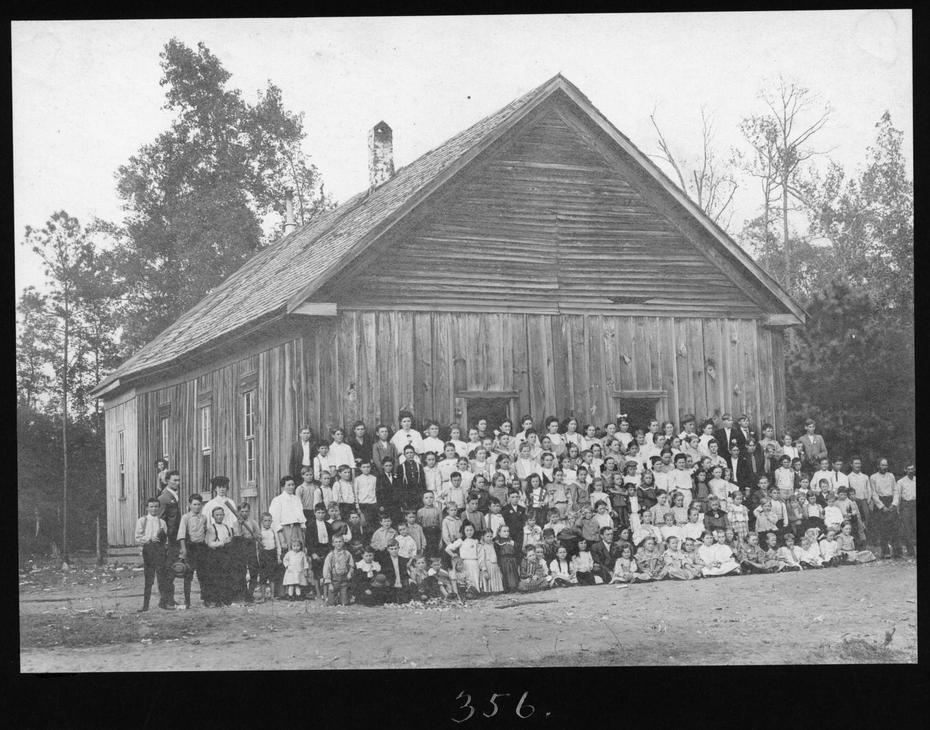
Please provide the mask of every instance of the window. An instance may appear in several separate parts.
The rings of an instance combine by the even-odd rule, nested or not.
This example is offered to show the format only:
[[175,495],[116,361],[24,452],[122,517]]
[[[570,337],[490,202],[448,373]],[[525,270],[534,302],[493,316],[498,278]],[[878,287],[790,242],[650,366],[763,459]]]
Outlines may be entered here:
[[254,397],[255,391],[248,391],[243,394],[244,404],[244,430],[246,461],[246,482],[255,482],[255,464],[254,421]]
[[118,453],[119,497],[120,500],[126,500],[125,485],[125,458],[124,435],[124,431],[118,431]]
[[211,429],[211,409],[209,405],[200,408],[201,449],[203,454],[211,454],[211,449],[212,438]]
[[161,454],[164,459],[169,460],[169,425],[170,417],[162,417],[160,423],[161,431]]

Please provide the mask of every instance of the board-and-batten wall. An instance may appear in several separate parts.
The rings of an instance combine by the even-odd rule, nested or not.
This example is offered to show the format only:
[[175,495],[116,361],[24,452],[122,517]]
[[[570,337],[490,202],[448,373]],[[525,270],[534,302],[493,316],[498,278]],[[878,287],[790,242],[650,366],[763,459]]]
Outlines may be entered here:
[[[117,420],[129,425],[137,408],[139,429],[138,451],[126,440],[126,454],[138,453],[139,500],[156,492],[154,462],[160,455],[160,417],[169,415],[169,457],[182,476],[182,498],[200,489],[209,476],[223,473],[232,479],[232,498],[247,496],[242,394],[246,389],[255,391],[256,489],[252,505],[264,509],[275,494],[300,422],[308,419],[318,432],[361,419],[372,426],[383,421],[395,427],[399,410],[410,407],[419,418],[433,417],[447,423],[456,420],[456,394],[465,391],[517,391],[517,410],[531,413],[539,422],[549,413],[604,424],[618,411],[613,391],[668,391],[666,415],[677,422],[685,412],[700,416],[747,412],[755,425],[771,420],[779,430],[784,421],[784,373],[772,364],[782,362],[782,334],[753,320],[575,315],[347,311],[334,318],[318,318],[309,333],[185,381],[141,393],[123,405],[107,407],[108,438],[115,438]],[[138,504],[109,505],[109,539],[124,535],[141,508]],[[208,404],[211,410],[210,475],[203,471],[199,409]],[[127,480],[127,495],[137,494]]]
[[[106,407],[104,415],[105,421],[107,491],[107,533],[110,544],[119,545],[133,544],[135,524],[142,511],[137,479],[138,435],[137,402],[134,391],[128,391]],[[120,478],[122,473],[124,481],[121,489]],[[121,458],[123,468],[121,473],[120,466]]]
[[382,420],[395,425],[398,411],[410,407],[418,417],[434,417],[446,423],[456,421],[456,394],[462,391],[518,391],[518,411],[531,413],[539,422],[549,413],[604,424],[618,411],[614,391],[668,391],[666,415],[677,423],[685,412],[708,417],[726,412],[747,413],[755,425],[768,420],[780,427],[784,422],[784,373],[772,363],[782,363],[782,334],[751,319],[715,319],[597,315],[564,315],[347,311],[333,319],[320,319],[316,331],[304,339],[305,380],[310,390],[307,403],[310,419],[326,428],[360,419],[372,425]]

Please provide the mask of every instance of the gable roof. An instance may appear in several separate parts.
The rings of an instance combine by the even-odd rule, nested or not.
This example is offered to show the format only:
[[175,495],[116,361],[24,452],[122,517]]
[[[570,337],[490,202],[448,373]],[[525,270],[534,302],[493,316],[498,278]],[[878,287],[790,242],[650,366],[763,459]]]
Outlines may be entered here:
[[203,299],[106,377],[93,392],[98,395],[122,385],[128,379],[138,377],[235,333],[258,319],[290,313],[393,225],[508,130],[554,93],[563,92],[698,221],[743,269],[801,323],[805,318],[804,312],[777,283],[650,160],[617,130],[573,84],[559,74],[395,172],[392,178],[380,186],[361,193],[256,253]]

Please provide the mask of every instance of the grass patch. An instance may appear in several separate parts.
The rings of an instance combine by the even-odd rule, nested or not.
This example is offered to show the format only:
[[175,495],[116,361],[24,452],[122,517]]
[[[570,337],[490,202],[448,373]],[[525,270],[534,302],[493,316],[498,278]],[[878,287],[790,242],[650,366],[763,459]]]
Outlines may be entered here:
[[203,623],[197,625],[192,621],[180,621],[149,623],[140,616],[132,615],[71,614],[57,617],[42,615],[20,615],[20,648],[46,648],[59,646],[74,647],[85,647],[138,642],[144,639],[159,640],[186,638],[195,628],[204,629]]

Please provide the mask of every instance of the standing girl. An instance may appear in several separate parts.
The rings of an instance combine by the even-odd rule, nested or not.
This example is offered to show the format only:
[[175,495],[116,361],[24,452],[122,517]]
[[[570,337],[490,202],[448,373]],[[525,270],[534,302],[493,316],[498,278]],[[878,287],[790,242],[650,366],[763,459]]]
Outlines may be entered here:
[[473,587],[476,591],[480,590],[480,573],[478,563],[478,542],[475,536],[475,527],[467,521],[462,528],[462,536],[446,547],[446,553],[451,557],[457,556],[462,559],[469,587]]
[[494,543],[494,536],[490,529],[481,533],[480,540],[476,550],[479,575],[479,590],[483,593],[497,593],[505,591],[502,579],[502,572],[499,565],[497,551],[497,547]]
[[569,418],[565,421],[563,437],[567,450],[571,445],[575,445],[580,451],[583,436],[578,431],[578,421],[574,418]]
[[546,520],[548,493],[544,486],[539,473],[530,473],[527,479],[526,493],[526,501],[528,514],[532,512],[536,519],[537,523],[544,524]]
[[506,524],[500,527],[495,543],[504,591],[511,592],[517,589],[519,583],[518,560],[515,543],[510,534],[510,528]]
[[288,551],[283,558],[283,564],[285,569],[283,584],[287,590],[288,601],[301,600],[301,588],[309,584],[309,573],[311,569],[310,563],[303,549],[303,544],[298,540],[292,540]]
[[550,416],[545,420],[546,435],[549,437],[552,453],[557,457],[561,456],[566,451],[566,442],[562,434],[559,432],[560,426],[558,419],[554,416]]

